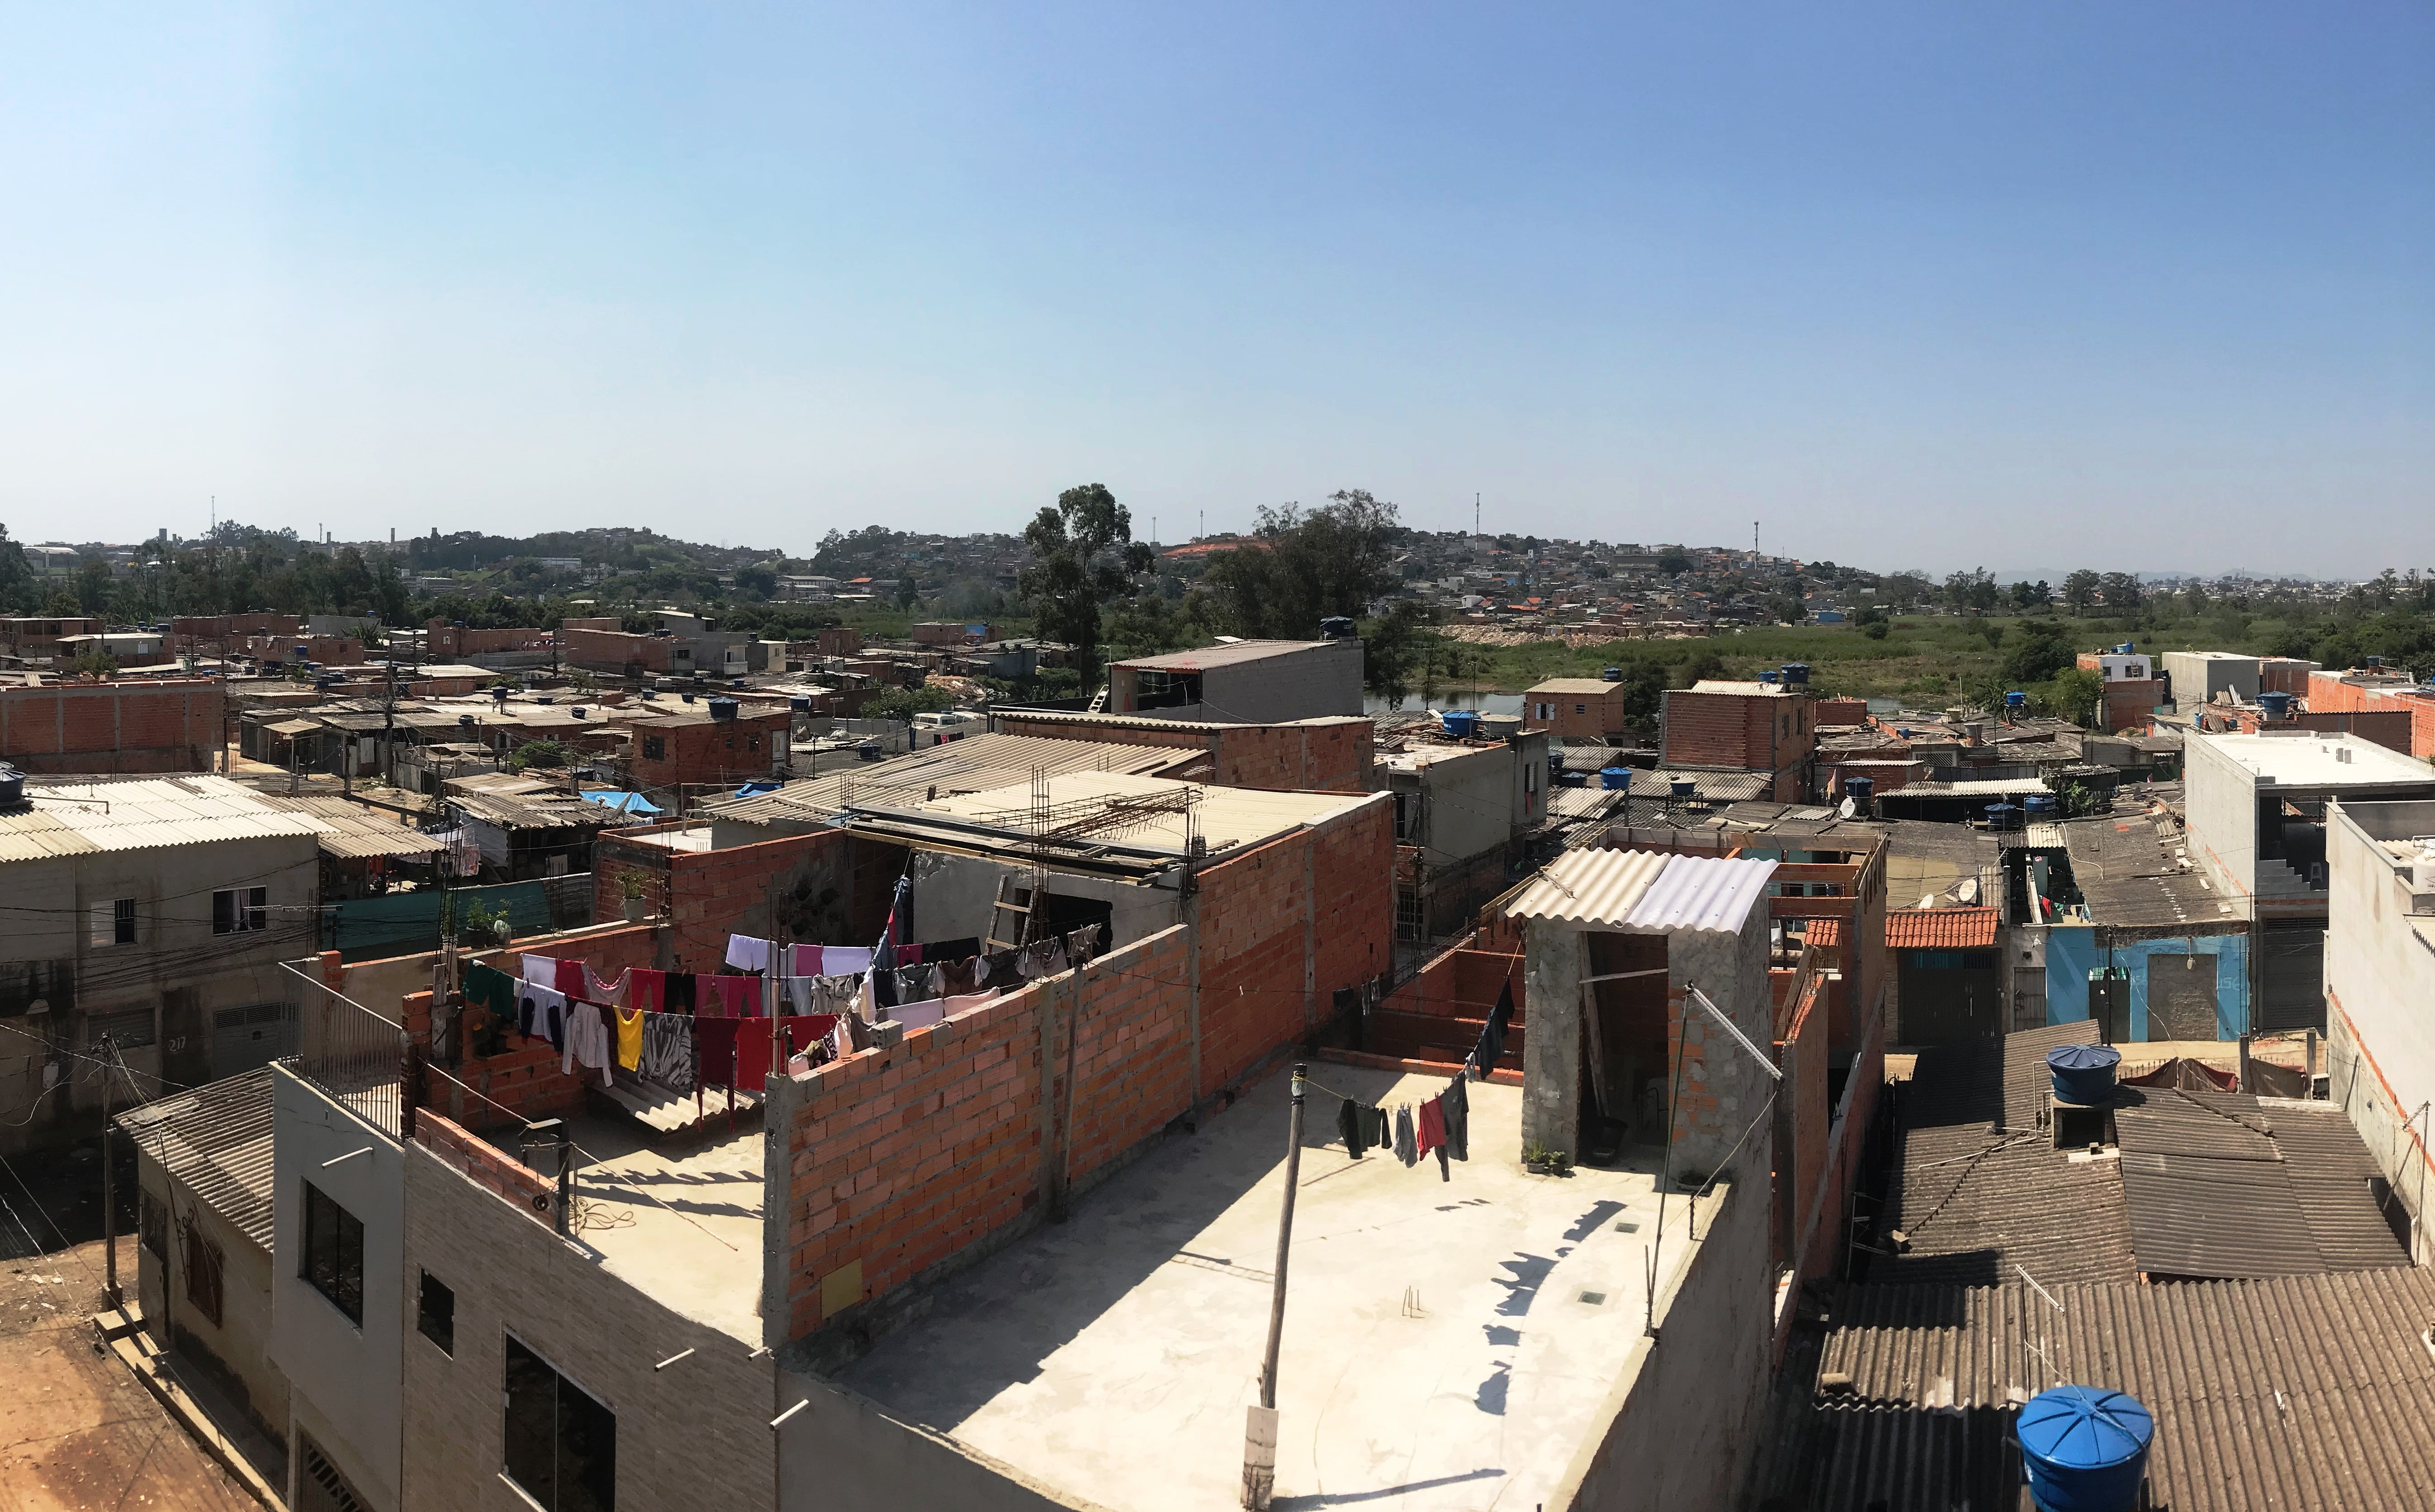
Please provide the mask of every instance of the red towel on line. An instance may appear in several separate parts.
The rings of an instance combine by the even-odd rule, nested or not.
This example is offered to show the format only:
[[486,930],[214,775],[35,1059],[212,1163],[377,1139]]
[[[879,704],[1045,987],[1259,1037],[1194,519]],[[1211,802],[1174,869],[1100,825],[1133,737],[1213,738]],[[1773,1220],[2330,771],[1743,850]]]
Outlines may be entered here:
[[1431,1098],[1420,1106],[1417,1126],[1417,1149],[1419,1154],[1425,1156],[1446,1143],[1443,1110],[1438,1098]]
[[562,959],[556,962],[554,988],[571,999],[586,999],[589,994],[589,985],[586,978],[584,963],[579,960]]
[[698,1088],[730,1088],[734,1087],[740,1020],[706,1017],[698,1013],[693,1022],[698,1064],[696,1084]]
[[763,1000],[763,979],[759,977],[726,974],[712,978],[716,992],[723,1002],[726,1014],[735,1019],[767,1017]]
[[779,1021],[786,1039],[787,1054],[802,1054],[832,1033],[838,1019],[837,1014],[787,1016]]
[[661,971],[636,968],[629,972],[628,1007],[650,1012],[664,1011],[665,996],[665,975]]
[[773,1021],[767,1018],[733,1020],[736,1030],[734,1045],[734,1085],[737,1089],[757,1092],[765,1091],[767,1077],[771,1066]]

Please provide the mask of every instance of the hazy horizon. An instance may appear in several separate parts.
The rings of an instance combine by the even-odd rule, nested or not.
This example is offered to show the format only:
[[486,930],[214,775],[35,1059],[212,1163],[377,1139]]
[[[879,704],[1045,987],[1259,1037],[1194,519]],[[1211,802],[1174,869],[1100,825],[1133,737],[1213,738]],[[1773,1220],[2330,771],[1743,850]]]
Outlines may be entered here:
[[0,104],[0,519],[20,541],[201,534],[214,494],[222,518],[350,537],[636,525],[807,554],[829,527],[1011,531],[1066,485],[1101,480],[1166,541],[1249,525],[1257,507],[1367,487],[1422,529],[1504,529],[1580,540],[1742,543],[1754,518],[1770,553],[1939,573],[2005,558],[2211,575],[2210,557],[2345,579],[2435,560],[2435,12],[2370,4],[2328,12],[2196,6],[1978,12],[1774,7],[1735,12],[1264,7],[1168,14],[1112,7],[545,10],[15,12]]

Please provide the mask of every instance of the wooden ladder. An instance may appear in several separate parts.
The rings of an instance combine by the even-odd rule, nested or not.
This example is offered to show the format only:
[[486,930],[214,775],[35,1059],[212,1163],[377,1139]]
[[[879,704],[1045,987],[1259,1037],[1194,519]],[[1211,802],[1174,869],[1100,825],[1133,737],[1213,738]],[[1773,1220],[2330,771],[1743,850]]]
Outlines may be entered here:
[[[1020,948],[1027,942],[1032,912],[1030,902],[1019,902],[1013,901],[1015,877],[1010,873],[1000,873],[985,951],[989,954]],[[1011,932],[1004,927],[1010,915],[1012,921]]]

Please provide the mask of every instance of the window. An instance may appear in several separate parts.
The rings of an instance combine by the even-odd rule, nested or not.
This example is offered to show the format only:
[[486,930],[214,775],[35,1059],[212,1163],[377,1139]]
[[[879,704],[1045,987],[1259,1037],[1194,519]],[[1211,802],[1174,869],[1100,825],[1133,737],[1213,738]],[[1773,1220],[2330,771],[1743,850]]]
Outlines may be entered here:
[[300,1450],[296,1512],[365,1512],[364,1501],[342,1473],[333,1465],[319,1446],[299,1432]]
[[95,947],[136,944],[136,899],[129,898],[94,905],[91,911],[90,943]]
[[664,760],[665,756],[665,737],[657,735],[646,735],[643,744],[643,753],[646,760],[655,761]]
[[216,1329],[222,1323],[223,1257],[220,1247],[203,1235],[191,1217],[181,1227],[181,1242],[185,1257],[186,1297],[189,1303]]
[[563,1377],[511,1334],[506,1340],[505,1388],[505,1474],[546,1512],[611,1512],[614,1505],[615,1415]]
[[353,1323],[361,1326],[363,1314],[363,1228],[360,1221],[318,1189],[306,1182],[302,1263],[300,1273]]
[[1575,712],[1576,715],[1584,715],[1586,713],[1586,703],[1575,703]]
[[261,931],[267,928],[267,886],[244,889],[221,890],[213,893],[213,933],[216,935]]
[[445,1353],[454,1356],[454,1290],[426,1271],[421,1273],[418,1313],[418,1331],[430,1339]]
[[139,1226],[139,1238],[142,1247],[163,1262],[168,1260],[168,1226],[166,1206],[149,1191],[140,1193]]

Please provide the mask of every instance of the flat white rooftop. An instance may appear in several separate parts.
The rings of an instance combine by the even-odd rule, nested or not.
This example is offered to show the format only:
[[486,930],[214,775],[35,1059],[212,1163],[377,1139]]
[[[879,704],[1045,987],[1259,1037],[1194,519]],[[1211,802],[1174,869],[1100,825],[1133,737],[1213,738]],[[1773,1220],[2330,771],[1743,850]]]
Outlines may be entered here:
[[[1419,1509],[1530,1508],[1550,1498],[1582,1442],[1602,1430],[1612,1388],[1645,1358],[1644,1246],[1655,1234],[1656,1179],[1646,1167],[1546,1178],[1519,1169],[1521,1090],[1472,1084],[1470,1161],[1405,1167],[1384,1151],[1351,1161],[1336,1136],[1338,1098],[1313,1088],[1304,1136],[1279,1375],[1280,1440],[1275,1504]],[[950,1283],[917,1322],[887,1337],[840,1377],[846,1386],[1075,1497],[1127,1511],[1237,1505],[1247,1404],[1255,1403],[1269,1316],[1289,1109],[1288,1074],[1280,1070],[1197,1133],[1165,1144],[1080,1201],[1068,1223],[1044,1228]],[[1443,1087],[1442,1078],[1314,1062],[1314,1081],[1373,1103],[1419,1103]],[[1668,1200],[1662,1290],[1688,1254],[1684,1199]]]
[[2312,732],[2288,734],[2232,733],[2215,734],[2194,733],[2190,738],[2214,747],[2254,773],[2287,787],[2383,786],[2397,783],[2424,783],[2435,791],[2435,766],[2354,735],[2331,735]]
[[[762,1343],[760,1306],[763,1273],[764,1143],[761,1118],[739,1108],[731,1134],[720,1092],[708,1096],[709,1116],[699,1132],[663,1135],[633,1120],[581,1114],[568,1120],[569,1132],[582,1153],[576,1178],[579,1206],[576,1238],[596,1253],[605,1266],[668,1308],[757,1348]],[[510,1156],[519,1156],[512,1131],[495,1135]]]

